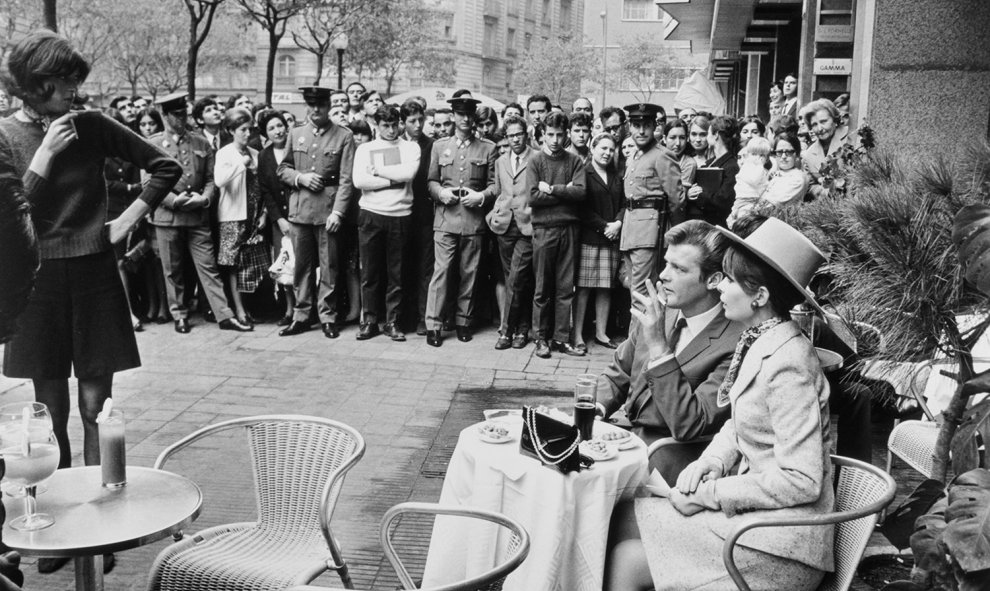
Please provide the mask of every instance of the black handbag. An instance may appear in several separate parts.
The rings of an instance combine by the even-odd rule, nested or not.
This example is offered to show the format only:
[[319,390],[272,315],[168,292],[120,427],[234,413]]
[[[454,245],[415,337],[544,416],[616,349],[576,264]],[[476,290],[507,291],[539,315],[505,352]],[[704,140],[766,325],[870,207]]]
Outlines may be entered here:
[[565,474],[589,467],[593,464],[594,460],[579,453],[580,434],[577,427],[557,420],[539,412],[535,408],[523,406],[523,424],[520,442],[520,454],[538,459],[544,466],[556,469]]

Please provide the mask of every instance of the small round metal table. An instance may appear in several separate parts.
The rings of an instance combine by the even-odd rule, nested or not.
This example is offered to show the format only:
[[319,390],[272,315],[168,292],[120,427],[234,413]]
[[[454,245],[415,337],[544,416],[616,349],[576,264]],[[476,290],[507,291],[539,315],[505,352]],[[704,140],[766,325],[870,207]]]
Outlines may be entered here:
[[3,543],[25,556],[54,557],[73,557],[75,566],[76,591],[103,591],[102,555],[127,550],[157,541],[180,532],[199,516],[202,503],[202,492],[195,483],[184,477],[170,472],[135,466],[127,466],[127,485],[116,490],[101,486],[101,470],[99,465],[59,470],[45,483],[48,491],[38,496],[38,511],[51,515],[56,521],[51,527],[31,532],[13,530],[8,524],[14,518],[23,514],[23,498],[3,497],[8,519],[2,529]]

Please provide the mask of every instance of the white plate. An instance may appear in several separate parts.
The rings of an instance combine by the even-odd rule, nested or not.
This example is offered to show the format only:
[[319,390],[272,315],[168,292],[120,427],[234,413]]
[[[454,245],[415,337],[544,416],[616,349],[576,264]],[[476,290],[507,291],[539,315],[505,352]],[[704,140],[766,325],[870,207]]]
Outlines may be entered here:
[[618,454],[617,448],[611,445],[607,445],[607,451],[604,455],[591,450],[587,444],[587,442],[582,442],[579,447],[581,453],[591,458],[597,462],[606,461],[614,459]]
[[[509,425],[500,421],[488,421],[477,426],[477,432],[480,440],[487,443],[494,444],[498,444],[505,443],[514,439],[512,432],[512,430]],[[495,437],[483,429],[488,424],[493,424],[506,429],[507,433],[504,437]]]
[[623,451],[633,449],[638,446],[637,440],[631,437],[624,440],[618,445],[618,450]]

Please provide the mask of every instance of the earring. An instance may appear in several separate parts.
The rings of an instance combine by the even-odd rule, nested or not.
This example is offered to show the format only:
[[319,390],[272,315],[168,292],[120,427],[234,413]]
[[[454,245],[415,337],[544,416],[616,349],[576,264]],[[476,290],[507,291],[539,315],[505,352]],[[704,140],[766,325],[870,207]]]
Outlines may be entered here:
[[753,300],[752,302],[751,300],[751,308],[753,309],[757,309],[759,306],[759,304],[757,300]]

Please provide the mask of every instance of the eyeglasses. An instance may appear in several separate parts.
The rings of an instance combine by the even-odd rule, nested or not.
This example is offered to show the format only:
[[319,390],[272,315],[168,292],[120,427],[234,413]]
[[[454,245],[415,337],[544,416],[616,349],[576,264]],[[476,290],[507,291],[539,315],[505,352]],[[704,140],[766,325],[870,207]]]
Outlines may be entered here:
[[621,123],[620,125],[612,126],[608,126],[604,127],[605,132],[614,133],[618,131],[622,128],[622,127]]
[[783,150],[776,150],[772,152],[772,155],[777,156],[782,156],[791,157],[796,155],[796,151],[792,149],[787,149]]

